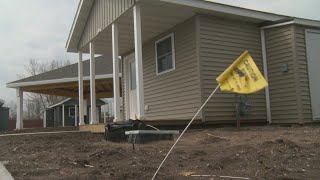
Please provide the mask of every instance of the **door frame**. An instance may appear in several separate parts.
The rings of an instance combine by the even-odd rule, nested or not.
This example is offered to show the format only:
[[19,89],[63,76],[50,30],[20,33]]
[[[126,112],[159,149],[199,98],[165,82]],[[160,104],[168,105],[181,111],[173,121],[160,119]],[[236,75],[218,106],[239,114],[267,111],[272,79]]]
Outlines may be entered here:
[[320,30],[312,29],[306,29],[305,32],[305,40],[306,54],[307,62],[308,74],[309,90],[310,95],[310,99],[311,103],[310,101],[311,106],[312,118],[313,121],[320,121],[320,119],[315,117],[313,110],[312,95],[310,84],[311,83],[310,81],[310,77],[309,60],[310,56],[308,50],[308,38],[307,38],[309,33],[316,33],[320,35]]

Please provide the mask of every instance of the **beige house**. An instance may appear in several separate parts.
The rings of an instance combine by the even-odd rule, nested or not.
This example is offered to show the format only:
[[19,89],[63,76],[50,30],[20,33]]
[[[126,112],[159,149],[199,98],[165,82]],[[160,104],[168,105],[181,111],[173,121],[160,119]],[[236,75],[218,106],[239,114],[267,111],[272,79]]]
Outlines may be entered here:
[[[120,120],[120,96],[122,96],[124,106],[123,115],[124,119],[137,119],[164,124],[181,124],[189,121],[217,84],[215,80],[244,50],[248,50],[269,83],[269,87],[256,94],[248,95],[252,106],[249,115],[244,118],[249,122],[290,123],[304,124],[320,120],[320,74],[316,67],[320,67],[320,21],[315,21],[262,12],[205,1],[201,0],[81,0],[65,47],[68,52],[79,53],[79,105],[83,107],[82,72],[82,53],[91,53],[90,84],[90,100],[96,99],[95,89],[94,66],[96,54],[113,55],[113,92],[115,121]],[[218,92],[198,116],[196,123],[227,123],[235,121],[235,108],[236,102],[234,94]],[[122,79],[119,78],[119,62],[122,62]],[[80,124],[83,123],[83,112],[80,111]],[[90,119],[95,119],[94,112]]]

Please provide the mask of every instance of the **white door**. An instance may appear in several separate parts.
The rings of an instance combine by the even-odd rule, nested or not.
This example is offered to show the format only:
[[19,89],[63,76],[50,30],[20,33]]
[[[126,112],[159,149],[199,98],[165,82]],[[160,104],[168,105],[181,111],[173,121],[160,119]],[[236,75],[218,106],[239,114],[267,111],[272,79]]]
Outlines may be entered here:
[[309,30],[311,31],[307,31],[306,36],[307,53],[308,61],[309,81],[312,108],[313,120],[320,120],[320,69],[319,71],[320,65],[320,31],[315,31]]
[[128,61],[128,66],[129,74],[128,72],[129,78],[128,76],[129,81],[128,85],[129,85],[128,89],[129,93],[129,105],[130,119],[136,120],[137,104],[136,86],[136,71],[135,62],[134,58],[133,58]]

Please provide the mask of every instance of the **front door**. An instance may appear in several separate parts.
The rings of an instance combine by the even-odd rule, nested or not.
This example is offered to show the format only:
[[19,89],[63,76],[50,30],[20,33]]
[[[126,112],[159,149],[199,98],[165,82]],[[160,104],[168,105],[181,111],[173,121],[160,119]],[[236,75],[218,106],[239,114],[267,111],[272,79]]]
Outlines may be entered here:
[[137,104],[136,86],[136,71],[135,62],[134,58],[133,58],[128,61],[129,77],[128,76],[129,81],[128,85],[130,86],[128,87],[129,93],[129,105],[130,111],[129,109],[130,115],[129,113],[130,119],[136,120]]

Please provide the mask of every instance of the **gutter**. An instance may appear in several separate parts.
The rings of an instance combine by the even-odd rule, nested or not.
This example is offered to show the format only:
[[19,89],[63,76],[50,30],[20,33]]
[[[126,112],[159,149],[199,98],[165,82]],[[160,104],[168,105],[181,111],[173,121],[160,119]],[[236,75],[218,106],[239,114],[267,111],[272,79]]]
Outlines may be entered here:
[[[265,32],[263,28],[262,27],[260,31],[261,35],[261,42],[262,50],[263,66],[264,76],[266,80],[268,83],[269,84],[268,71],[267,62],[266,46],[265,37]],[[272,123],[271,112],[270,94],[269,89],[269,85],[268,85],[265,89],[266,102],[267,114],[267,120],[269,123],[270,124]]]
[[271,28],[278,27],[282,26],[295,24],[305,26],[309,26],[313,27],[320,28],[320,21],[315,20],[311,20],[298,18],[294,18],[293,20],[289,21],[276,24],[265,26],[261,27],[261,29],[269,29]]
[[261,27],[261,30],[270,29],[271,28],[283,26],[288,25],[295,24],[295,20],[293,20],[291,21],[286,22],[270,25]]

